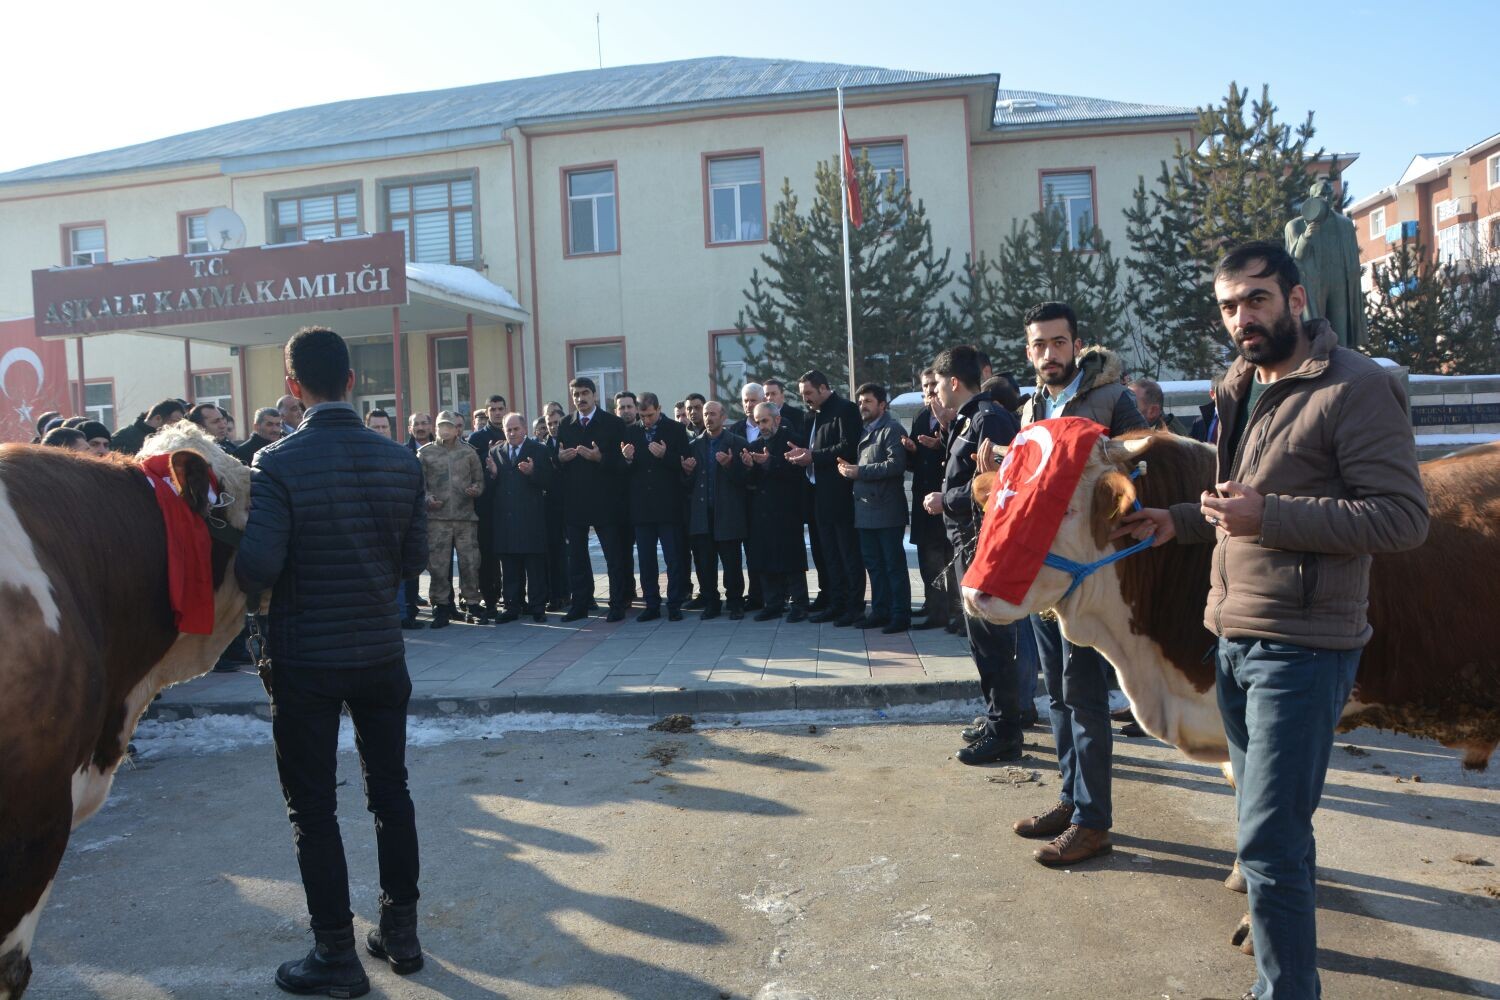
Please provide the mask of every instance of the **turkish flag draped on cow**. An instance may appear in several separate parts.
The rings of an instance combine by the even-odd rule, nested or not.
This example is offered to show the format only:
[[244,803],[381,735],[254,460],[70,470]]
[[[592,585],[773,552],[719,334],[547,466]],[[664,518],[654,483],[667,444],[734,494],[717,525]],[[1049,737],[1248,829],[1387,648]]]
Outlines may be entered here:
[[215,604],[211,557],[211,541],[206,523],[181,496],[181,487],[174,479],[170,455],[151,456],[140,464],[153,490],[165,523],[167,544],[169,594],[178,630],[184,633],[206,635],[213,633]]
[[1051,548],[1094,446],[1106,429],[1094,421],[1077,417],[1061,417],[1029,424],[1013,438],[995,481],[974,558],[962,581],[963,585],[1015,605],[1023,601]]

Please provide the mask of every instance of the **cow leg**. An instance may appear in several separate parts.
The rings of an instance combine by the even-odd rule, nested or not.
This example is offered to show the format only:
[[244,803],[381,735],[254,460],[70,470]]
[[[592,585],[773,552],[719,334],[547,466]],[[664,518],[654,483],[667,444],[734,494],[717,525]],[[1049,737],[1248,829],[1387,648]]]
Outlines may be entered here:
[[1251,956],[1255,955],[1253,933],[1250,915],[1246,913],[1231,935],[1230,943],[1238,948],[1243,953]]
[[0,1000],[20,1000],[31,975],[30,953],[40,916],[49,894],[70,833],[71,809],[66,780],[57,776],[45,784],[16,779],[32,776],[11,773],[0,784],[0,801],[30,803],[21,809],[7,810],[0,822]]
[[1248,886],[1240,867],[1240,859],[1236,858],[1231,871],[1224,881],[1224,886],[1231,891],[1243,894],[1248,893]]

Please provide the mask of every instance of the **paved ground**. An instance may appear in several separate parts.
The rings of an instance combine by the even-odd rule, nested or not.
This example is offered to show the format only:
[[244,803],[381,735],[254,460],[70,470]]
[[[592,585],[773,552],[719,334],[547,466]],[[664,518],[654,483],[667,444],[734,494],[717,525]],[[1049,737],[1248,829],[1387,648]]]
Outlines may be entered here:
[[[1050,740],[1036,730],[1026,770],[963,767],[952,760],[953,725],[886,724],[812,729],[806,724],[774,730],[725,729],[671,736],[632,729],[517,734],[413,749],[411,768],[423,844],[421,927],[429,968],[403,981],[369,960],[375,998],[630,998],[634,1000],[951,1000],[957,998],[1235,998],[1251,983],[1252,963],[1224,942],[1245,901],[1219,887],[1232,855],[1232,798],[1215,771],[1148,740],[1116,744],[1116,853],[1066,873],[1042,869],[1007,825],[1046,806],[1057,793]],[[143,733],[143,761],[119,777],[111,803],[75,834],[37,938],[32,1000],[188,1000],[280,996],[268,979],[275,964],[308,948],[303,904],[270,749],[264,743],[210,756],[174,756],[195,747],[181,732],[206,722],[176,723],[177,741],[164,748]],[[1343,1000],[1500,996],[1500,868],[1458,862],[1459,854],[1500,861],[1500,780],[1461,775],[1451,754],[1426,744],[1362,732],[1353,739],[1363,753],[1336,749],[1319,824],[1321,963],[1326,996]],[[360,935],[375,912],[375,858],[352,755],[343,754],[341,801]],[[440,730],[449,720],[417,720],[415,730]]]
[[[806,623],[731,621],[725,616],[704,623],[697,612],[687,612],[682,622],[634,623],[639,604],[624,622],[606,623],[602,611],[585,620],[564,624],[558,614],[548,615],[545,625],[523,620],[496,626],[454,624],[445,629],[406,632],[414,714],[485,713],[504,711],[605,711],[624,714],[660,715],[677,712],[815,708],[940,700],[975,696],[975,673],[965,639],[937,630],[892,635]],[[152,710],[153,717],[171,718],[212,713],[265,712],[266,696],[257,678],[249,672],[207,675],[168,691]],[[607,579],[600,575],[595,589],[602,599],[607,593]],[[920,583],[913,569],[913,593],[921,597]]]

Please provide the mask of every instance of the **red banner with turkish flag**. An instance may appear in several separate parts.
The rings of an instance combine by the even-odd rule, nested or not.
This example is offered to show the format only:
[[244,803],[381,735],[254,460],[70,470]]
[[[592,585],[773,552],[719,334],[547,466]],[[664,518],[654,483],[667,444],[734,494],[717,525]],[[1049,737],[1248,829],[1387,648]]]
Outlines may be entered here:
[[1078,417],[1063,417],[1035,422],[1022,429],[1012,440],[996,479],[973,560],[961,583],[1014,605],[1023,602],[1053,543],[1096,442],[1107,430],[1094,421]]
[[55,410],[68,416],[72,408],[69,400],[66,343],[62,341],[44,341],[37,338],[33,318],[0,321],[0,442],[30,442],[36,435],[35,420],[44,413]]

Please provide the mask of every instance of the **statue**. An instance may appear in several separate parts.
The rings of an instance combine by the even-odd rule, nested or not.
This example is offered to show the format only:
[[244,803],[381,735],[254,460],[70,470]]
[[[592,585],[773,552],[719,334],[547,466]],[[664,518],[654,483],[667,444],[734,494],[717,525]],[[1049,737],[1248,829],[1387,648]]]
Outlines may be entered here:
[[1307,295],[1304,320],[1321,318],[1329,321],[1344,347],[1357,348],[1365,341],[1367,333],[1358,246],[1353,222],[1336,210],[1331,181],[1325,175],[1313,181],[1299,217],[1287,223],[1284,236],[1287,249],[1298,263]]

